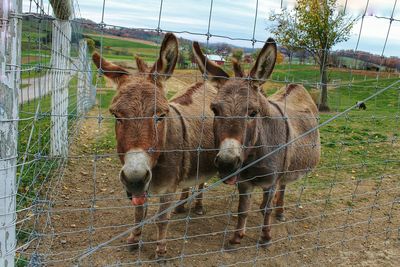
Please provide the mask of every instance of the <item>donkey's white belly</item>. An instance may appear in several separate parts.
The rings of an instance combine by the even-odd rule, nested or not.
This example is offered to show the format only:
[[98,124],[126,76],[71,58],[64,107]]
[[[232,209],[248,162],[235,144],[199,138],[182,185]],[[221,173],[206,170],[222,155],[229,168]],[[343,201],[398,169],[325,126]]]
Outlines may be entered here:
[[[202,175],[198,177],[198,179],[195,177],[191,177],[190,179],[186,179],[179,183],[178,186],[180,189],[192,187],[200,184],[206,182],[210,177],[211,179],[212,175],[206,176],[207,175]],[[161,186],[155,186],[155,184],[151,183],[148,189],[148,193],[153,194],[159,195],[171,193],[170,190],[171,188],[168,186],[159,185]]]

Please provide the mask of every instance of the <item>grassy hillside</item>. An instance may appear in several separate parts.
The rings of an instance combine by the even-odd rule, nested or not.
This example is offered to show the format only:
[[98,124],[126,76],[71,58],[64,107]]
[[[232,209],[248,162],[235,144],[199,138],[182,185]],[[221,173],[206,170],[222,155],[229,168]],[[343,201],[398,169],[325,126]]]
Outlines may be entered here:
[[142,41],[129,38],[124,38],[109,36],[109,35],[102,37],[101,35],[97,34],[87,34],[84,36],[87,36],[97,41],[102,42],[104,47],[108,46],[112,47],[127,48],[131,49],[138,48],[154,48],[155,46],[156,45],[147,44],[146,41]]
[[100,50],[100,45],[102,43],[103,55],[109,59],[120,61],[129,60],[133,60],[134,56],[137,55],[141,57],[148,62],[153,62],[157,59],[159,47],[154,44],[149,44],[149,42],[143,41],[127,38],[123,38],[117,37],[113,38],[110,36],[103,37],[99,35],[86,34],[87,37],[93,39],[96,43],[96,49]]

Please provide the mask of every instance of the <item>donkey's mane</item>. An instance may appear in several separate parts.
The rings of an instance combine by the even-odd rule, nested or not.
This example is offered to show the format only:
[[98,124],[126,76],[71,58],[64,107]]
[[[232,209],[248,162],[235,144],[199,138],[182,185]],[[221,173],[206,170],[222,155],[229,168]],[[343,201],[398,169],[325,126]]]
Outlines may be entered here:
[[294,89],[299,88],[301,88],[296,84],[290,84],[286,86],[286,91],[284,95],[284,96],[288,96]]
[[171,101],[171,102],[176,103],[187,106],[188,105],[192,104],[193,102],[192,95],[204,84],[201,82],[197,82],[186,90],[184,94],[178,96],[173,98]]

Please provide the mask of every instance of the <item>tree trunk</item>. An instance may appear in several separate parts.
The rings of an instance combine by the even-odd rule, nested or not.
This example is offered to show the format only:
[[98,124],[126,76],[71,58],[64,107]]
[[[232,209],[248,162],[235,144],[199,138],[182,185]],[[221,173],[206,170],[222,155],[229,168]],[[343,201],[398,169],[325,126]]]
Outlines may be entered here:
[[325,60],[323,60],[319,61],[321,62],[320,68],[321,82],[321,94],[319,107],[319,111],[328,111],[330,110],[328,104],[328,92],[327,85],[328,81],[327,72],[327,66],[325,61],[326,61],[326,57]]

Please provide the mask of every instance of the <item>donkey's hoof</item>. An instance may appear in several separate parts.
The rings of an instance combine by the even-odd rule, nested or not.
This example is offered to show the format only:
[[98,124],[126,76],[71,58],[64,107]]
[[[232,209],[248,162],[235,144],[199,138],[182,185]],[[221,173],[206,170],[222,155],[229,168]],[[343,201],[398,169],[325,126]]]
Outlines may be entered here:
[[165,266],[167,262],[166,257],[166,253],[160,254],[156,253],[156,254],[155,258],[157,263],[162,266]]
[[231,243],[230,241],[226,243],[224,247],[224,250],[227,252],[234,252],[238,248],[240,247],[240,243]]
[[203,206],[196,206],[194,209],[194,213],[198,215],[204,215],[205,213],[205,208],[204,210]]
[[187,212],[187,210],[182,204],[181,206],[177,206],[174,211],[175,214],[182,214]]
[[132,252],[138,249],[139,249],[139,243],[136,236],[132,233],[131,233],[129,237],[128,237],[126,241],[127,241],[127,247],[129,252]]
[[235,234],[224,247],[226,251],[233,251],[237,249],[240,245],[242,237],[243,239],[244,234],[240,235]]
[[167,261],[165,257],[163,256],[159,256],[161,257],[156,257],[156,261],[159,265],[160,266],[165,266],[167,265]]
[[276,214],[276,220],[280,222],[285,222],[286,220],[286,218],[283,213],[278,213],[280,214]]
[[270,247],[272,242],[271,243],[271,239],[267,239],[262,237],[262,238],[259,239],[258,243],[259,247],[266,249],[266,248]]
[[139,244],[137,243],[128,243],[127,247],[129,252],[133,252],[139,249]]

